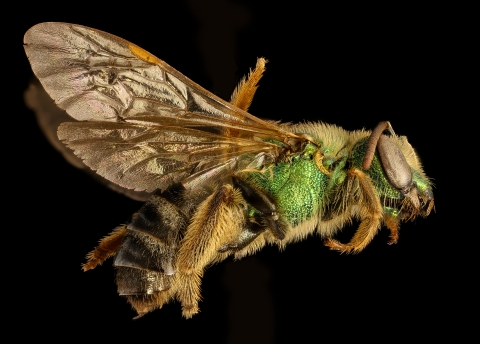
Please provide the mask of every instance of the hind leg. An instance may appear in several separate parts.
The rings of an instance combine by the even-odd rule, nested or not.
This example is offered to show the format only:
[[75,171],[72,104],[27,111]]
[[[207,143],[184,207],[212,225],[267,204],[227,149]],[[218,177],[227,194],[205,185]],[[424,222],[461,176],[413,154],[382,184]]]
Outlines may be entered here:
[[187,319],[199,312],[198,303],[200,296],[200,284],[204,269],[210,263],[222,260],[229,254],[219,252],[222,246],[233,241],[238,237],[245,225],[245,214],[246,206],[245,201],[238,190],[227,184],[220,187],[204,201],[199,205],[197,210],[193,216],[180,246],[177,263],[178,271],[176,277],[177,296],[182,304],[182,313]]

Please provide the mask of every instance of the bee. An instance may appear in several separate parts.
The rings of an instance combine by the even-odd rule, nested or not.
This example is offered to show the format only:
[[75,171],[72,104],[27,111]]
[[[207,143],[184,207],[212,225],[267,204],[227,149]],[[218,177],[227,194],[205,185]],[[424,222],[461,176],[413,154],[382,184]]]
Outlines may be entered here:
[[[359,253],[369,244],[383,225],[390,231],[390,244],[398,243],[400,222],[428,216],[434,206],[432,185],[407,137],[395,135],[390,122],[381,122],[372,131],[362,130],[349,132],[337,126],[319,122],[291,124],[261,120],[247,112],[265,69],[266,60],[259,57],[255,68],[239,83],[228,103],[201,87],[158,58],[132,43],[102,31],[68,23],[41,23],[28,30],[24,38],[24,47],[34,72],[48,93],[77,122],[64,122],[58,128],[58,137],[90,168],[118,189],[145,194],[149,197],[129,223],[119,226],[88,254],[83,270],[88,271],[113,256],[119,294],[125,297],[140,317],[175,299],[181,303],[183,316],[189,318],[199,312],[201,278],[206,268],[231,256],[237,259],[253,254],[267,244],[283,247],[288,243],[302,240],[314,231],[324,238],[326,246],[341,253]],[[334,239],[334,234],[351,221],[359,221],[358,229],[347,244]]]

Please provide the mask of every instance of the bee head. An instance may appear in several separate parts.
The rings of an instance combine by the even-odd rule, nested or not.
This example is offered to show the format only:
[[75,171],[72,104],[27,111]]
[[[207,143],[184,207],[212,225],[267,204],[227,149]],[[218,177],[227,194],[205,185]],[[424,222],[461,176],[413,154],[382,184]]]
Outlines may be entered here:
[[[433,207],[433,193],[430,186],[425,184],[417,174],[415,179],[410,165],[400,147],[391,139],[387,136],[382,134],[379,138],[377,148],[378,154],[383,171],[390,185],[399,191],[403,198],[401,209],[402,217],[405,217],[405,220],[413,219],[418,215],[427,216]],[[413,149],[410,146],[405,149]],[[421,187],[418,187],[417,182]]]
[[[378,126],[368,138],[361,139],[353,150],[352,154],[353,166],[361,167],[370,178],[385,209],[399,215],[400,220],[412,220],[417,216],[428,216],[434,206],[434,200],[431,183],[423,172],[419,159],[405,137],[388,136],[381,133],[385,128],[381,128],[379,133]],[[389,122],[381,123],[391,129]]]

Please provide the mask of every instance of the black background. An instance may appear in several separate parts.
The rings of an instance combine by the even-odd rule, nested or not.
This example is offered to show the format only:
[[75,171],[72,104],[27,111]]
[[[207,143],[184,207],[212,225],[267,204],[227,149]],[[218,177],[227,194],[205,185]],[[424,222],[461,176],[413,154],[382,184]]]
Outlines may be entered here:
[[[10,175],[5,186],[12,201],[4,215],[8,221],[9,245],[5,245],[10,283],[4,310],[14,322],[24,324],[40,338],[95,338],[166,342],[207,341],[211,343],[265,343],[332,339],[413,336],[414,332],[428,336],[437,330],[444,319],[454,316],[449,310],[457,302],[447,286],[453,269],[448,239],[455,229],[450,224],[454,215],[451,193],[455,164],[447,152],[451,143],[454,123],[463,119],[451,112],[452,79],[456,73],[454,19],[447,9],[411,7],[386,8],[348,7],[333,8],[259,3],[255,1],[209,0],[199,5],[193,1],[112,3],[67,3],[54,5],[47,2],[18,10],[22,15],[8,34],[7,54],[15,66],[3,66],[16,76],[10,80],[9,112],[4,115],[6,170]],[[68,164],[48,143],[38,128],[33,113],[24,106],[22,97],[32,73],[22,47],[22,35],[33,25],[45,21],[72,22],[112,33],[143,47],[207,89],[227,99],[238,81],[261,56],[268,58],[267,70],[249,112],[259,117],[287,121],[318,120],[339,125],[349,130],[374,127],[379,121],[390,120],[397,134],[406,135],[421,157],[426,172],[435,182],[436,210],[427,218],[402,225],[399,243],[388,247],[388,231],[384,229],[360,255],[340,255],[325,248],[320,238],[313,235],[303,242],[289,245],[281,254],[276,247],[266,247],[256,255],[237,262],[229,260],[208,269],[203,280],[201,312],[189,321],[182,318],[180,304],[172,303],[136,321],[130,320],[135,314],[125,300],[117,295],[111,262],[85,274],[79,269],[85,255],[118,224],[125,223],[141,204],[108,190]],[[345,229],[338,237],[346,242],[355,230],[354,226]],[[16,333],[19,338],[33,334],[27,330]]]

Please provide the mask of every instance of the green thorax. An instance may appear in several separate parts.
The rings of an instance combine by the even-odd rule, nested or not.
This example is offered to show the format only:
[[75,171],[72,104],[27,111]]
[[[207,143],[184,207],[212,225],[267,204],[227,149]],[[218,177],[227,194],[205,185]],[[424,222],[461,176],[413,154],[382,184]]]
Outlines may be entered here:
[[316,165],[313,159],[313,155],[317,149],[314,145],[308,144],[303,152],[290,155],[285,161],[272,164],[265,166],[262,170],[257,172],[249,171],[244,172],[244,178],[250,183],[270,196],[275,201],[279,214],[293,227],[317,214],[323,199],[325,198],[329,181],[329,177],[321,172]]

